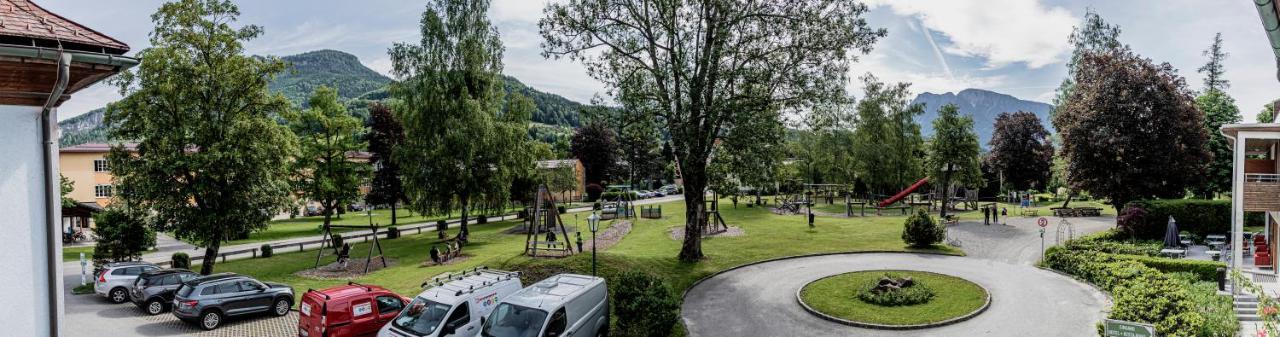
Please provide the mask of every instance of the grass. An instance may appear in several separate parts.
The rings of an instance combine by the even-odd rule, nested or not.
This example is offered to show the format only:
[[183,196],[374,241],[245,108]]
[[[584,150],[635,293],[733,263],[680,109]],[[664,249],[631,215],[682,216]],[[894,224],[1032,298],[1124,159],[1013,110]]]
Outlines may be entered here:
[[87,246],[69,247],[63,246],[62,258],[63,262],[78,261],[80,257],[80,253],[85,253],[85,257],[87,261],[92,261],[93,257],[94,246]]
[[[311,216],[277,220],[271,221],[266,229],[251,233],[248,239],[234,240],[223,245],[230,245],[283,240],[300,237],[315,236],[322,234],[323,216]],[[350,212],[331,219],[331,225],[366,225],[371,221],[382,226],[388,226],[391,222],[391,209],[378,209],[373,211],[371,219],[365,212]],[[460,211],[447,215],[426,216],[403,209],[396,209],[396,226],[448,219],[460,217]],[[332,228],[332,232],[341,233],[362,230],[359,228]],[[472,214],[469,222],[473,222],[477,214]]]
[[[804,287],[799,295],[809,306],[822,313],[852,321],[885,325],[914,325],[940,322],[969,314],[980,308],[987,301],[988,295],[986,291],[976,284],[956,277],[934,273],[914,271],[892,271],[879,270],[846,273],[818,280]],[[926,303],[906,306],[882,306],[865,302],[857,298],[856,294],[864,288],[873,287],[878,279],[887,273],[911,277],[920,285],[926,286],[934,291],[935,297]]]
[[94,292],[93,283],[88,283],[81,285],[77,286],[72,289],[72,295],[79,295],[90,294]]

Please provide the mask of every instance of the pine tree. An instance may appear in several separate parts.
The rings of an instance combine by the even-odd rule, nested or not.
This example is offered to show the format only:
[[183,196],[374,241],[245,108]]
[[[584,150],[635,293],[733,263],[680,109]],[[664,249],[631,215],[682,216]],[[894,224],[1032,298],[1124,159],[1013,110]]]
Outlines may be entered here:
[[1224,78],[1225,69],[1223,64],[1228,54],[1222,50],[1222,36],[1220,32],[1215,34],[1214,41],[1208,50],[1202,51],[1202,54],[1209,57],[1209,62],[1196,70],[1204,75],[1205,92],[1217,90],[1220,91],[1227,89],[1230,85],[1229,81]]
[[1211,199],[1218,193],[1223,193],[1231,190],[1233,162],[1233,150],[1227,138],[1218,131],[1223,125],[1240,122],[1242,118],[1233,98],[1223,91],[1230,85],[1224,77],[1225,72],[1224,61],[1227,55],[1222,49],[1222,42],[1221,32],[1215,35],[1212,45],[1203,54],[1209,57],[1209,62],[1197,70],[1204,75],[1204,92],[1195,101],[1197,108],[1205,114],[1204,127],[1208,136],[1206,146],[1214,158],[1208,163],[1206,174],[1202,182],[1194,189],[1197,194],[1207,199]]

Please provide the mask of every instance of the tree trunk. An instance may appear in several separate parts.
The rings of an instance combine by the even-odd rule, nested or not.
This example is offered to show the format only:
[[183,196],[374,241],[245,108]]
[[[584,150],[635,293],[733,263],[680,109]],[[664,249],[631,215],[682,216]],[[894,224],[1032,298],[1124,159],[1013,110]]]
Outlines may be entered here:
[[[330,229],[331,221],[332,216],[334,212],[332,207],[330,207],[328,203],[323,204],[324,210],[324,218],[322,228],[323,232],[329,232],[332,234]],[[335,253],[336,254],[340,252],[340,247],[334,247]],[[329,240],[329,238],[324,238],[325,240]]]
[[390,226],[394,227],[396,224],[397,219],[396,212],[396,205],[393,201],[393,203],[391,203],[391,215]]
[[949,170],[943,174],[944,178],[942,184],[941,201],[941,206],[940,217],[944,220],[947,216],[948,207],[949,201],[950,181],[951,171]]
[[690,163],[682,170],[683,176],[683,184],[686,209],[685,234],[679,260],[685,262],[695,262],[701,260],[704,256],[701,247],[701,232],[705,216],[705,186],[703,167],[687,167],[698,165]]
[[463,201],[461,209],[460,229],[459,236],[459,241],[463,243],[467,242],[469,235],[468,223],[469,207],[468,203],[465,201]]
[[1064,202],[1061,207],[1063,208],[1067,208],[1072,199],[1074,195],[1074,191],[1070,189],[1069,188],[1065,199]]
[[220,224],[216,225],[216,227],[213,240],[211,240],[210,244],[205,247],[205,253],[202,259],[202,264],[200,273],[203,275],[209,275],[213,273],[217,257],[224,234],[225,228]]

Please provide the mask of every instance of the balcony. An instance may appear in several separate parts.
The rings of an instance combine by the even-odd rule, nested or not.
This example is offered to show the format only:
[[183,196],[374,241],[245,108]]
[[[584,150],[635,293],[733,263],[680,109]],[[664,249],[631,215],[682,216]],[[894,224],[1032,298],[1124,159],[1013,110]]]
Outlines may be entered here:
[[1253,212],[1280,211],[1280,174],[1262,173],[1247,173],[1244,185],[1244,211]]

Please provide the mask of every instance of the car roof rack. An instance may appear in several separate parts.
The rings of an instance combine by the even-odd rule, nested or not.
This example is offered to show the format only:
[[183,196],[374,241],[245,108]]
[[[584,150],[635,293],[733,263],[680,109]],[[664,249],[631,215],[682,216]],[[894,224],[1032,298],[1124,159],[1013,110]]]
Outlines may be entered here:
[[350,286],[354,285],[355,286],[363,287],[366,291],[366,292],[370,292],[373,291],[370,286],[365,285],[352,281],[348,281],[348,285]]
[[516,272],[496,270],[490,269],[485,266],[477,266],[477,267],[457,273],[447,273],[434,277],[420,285],[421,288],[435,287],[454,292],[455,296],[460,296],[466,293],[472,292],[477,288],[485,287],[503,281],[519,277],[520,273]]

